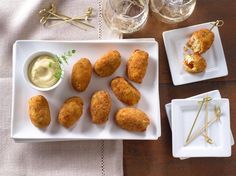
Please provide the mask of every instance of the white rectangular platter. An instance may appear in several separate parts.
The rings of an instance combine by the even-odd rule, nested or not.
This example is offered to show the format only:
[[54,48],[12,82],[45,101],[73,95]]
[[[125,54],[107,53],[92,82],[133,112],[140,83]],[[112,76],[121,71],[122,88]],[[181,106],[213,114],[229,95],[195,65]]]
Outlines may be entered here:
[[[112,140],[126,139],[147,140],[156,140],[161,134],[160,114],[158,78],[158,43],[155,41],[130,41],[126,40],[108,41],[35,41],[31,40],[25,41],[16,41],[13,47],[13,91],[12,112],[11,137],[18,142],[34,142],[55,141],[78,140],[95,140],[99,139]],[[128,58],[135,49],[146,50],[149,54],[149,62],[146,75],[142,84],[137,84],[130,81],[142,94],[141,99],[137,105],[135,106],[145,112],[150,117],[150,124],[144,133],[126,131],[116,126],[114,119],[115,112],[119,109],[126,106],[117,99],[111,90],[110,85],[110,81],[117,76],[122,76],[126,77],[126,63]],[[27,58],[34,53],[41,51],[48,51],[59,55],[74,48],[78,53],[69,60],[69,64],[65,66],[65,74],[62,83],[54,90],[47,92],[40,92],[31,88],[24,79],[23,72],[24,63]],[[91,80],[89,85],[85,92],[80,93],[75,91],[72,87],[70,81],[70,76],[73,65],[77,60],[83,57],[89,58],[93,65],[96,60],[110,50],[117,50],[121,53],[122,61],[120,66],[114,74],[105,78],[100,78],[93,72]],[[50,124],[45,130],[41,130],[32,125],[28,115],[28,99],[33,96],[40,94],[45,96],[49,103],[52,120]],[[89,111],[90,99],[93,93],[98,90],[107,90],[111,96],[112,100],[112,109],[110,113],[109,119],[106,124],[100,125],[93,124],[91,120]],[[83,114],[78,122],[73,128],[66,129],[58,123],[57,119],[58,111],[65,100],[72,96],[78,96],[82,98],[84,102]]]

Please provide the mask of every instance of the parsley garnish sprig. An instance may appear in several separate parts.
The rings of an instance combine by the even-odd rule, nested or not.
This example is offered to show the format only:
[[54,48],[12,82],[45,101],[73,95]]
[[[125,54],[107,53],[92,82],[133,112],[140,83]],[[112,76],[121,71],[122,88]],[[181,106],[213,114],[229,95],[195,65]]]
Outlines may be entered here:
[[76,50],[72,49],[74,50],[70,50],[66,52],[62,55],[61,56],[55,55],[54,54],[54,59],[55,57],[56,61],[55,65],[52,65],[55,63],[50,62],[49,65],[50,69],[52,66],[55,66],[56,70],[55,69],[54,77],[58,80],[62,77],[63,71],[61,67],[62,64],[68,64],[68,60],[76,53]]

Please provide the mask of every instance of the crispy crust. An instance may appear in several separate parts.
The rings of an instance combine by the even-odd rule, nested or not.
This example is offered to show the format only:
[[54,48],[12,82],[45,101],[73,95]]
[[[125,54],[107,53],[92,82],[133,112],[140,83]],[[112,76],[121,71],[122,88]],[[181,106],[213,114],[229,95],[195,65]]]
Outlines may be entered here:
[[39,128],[43,128],[48,126],[50,123],[51,119],[50,115],[50,111],[49,107],[48,102],[45,97],[41,95],[36,95],[38,96],[31,97],[28,102],[29,108],[28,110],[30,119],[33,124],[34,125]]
[[105,91],[98,91],[94,93],[91,99],[90,110],[92,121],[92,122],[96,124],[100,124],[105,123],[108,119],[110,111],[111,111],[112,103],[109,93]]
[[146,131],[147,126],[151,123],[150,122],[149,118],[145,113],[140,110],[136,108],[122,108],[117,111],[115,118],[116,124],[120,127],[126,130],[131,131],[141,132]]
[[200,54],[206,52],[211,46],[214,40],[214,33],[208,29],[203,29],[193,32],[186,45],[192,49],[195,54],[196,52]]
[[141,93],[130,83],[124,78],[122,77],[117,77],[112,80],[110,85],[111,85],[112,90],[117,98],[122,102],[128,105],[134,105],[138,103],[141,97]]
[[148,58],[149,56],[147,52],[138,49],[134,51],[128,61],[127,66],[127,74],[129,79],[133,81],[138,83],[142,83],[142,81],[146,73],[147,68],[148,64]]
[[91,79],[92,73],[92,66],[89,60],[90,59],[85,58],[81,58],[79,61],[74,64],[72,71],[71,77],[71,81],[73,88],[79,92],[85,91],[88,86]]
[[79,97],[74,96],[66,100],[62,106],[59,111],[58,120],[60,124],[67,128],[68,128],[72,126],[78,121],[81,116],[83,112],[83,102],[81,98]]
[[110,51],[95,62],[94,69],[95,72],[98,76],[103,77],[109,76],[111,75],[117,70],[121,63],[121,57],[120,53],[116,50],[112,51]]

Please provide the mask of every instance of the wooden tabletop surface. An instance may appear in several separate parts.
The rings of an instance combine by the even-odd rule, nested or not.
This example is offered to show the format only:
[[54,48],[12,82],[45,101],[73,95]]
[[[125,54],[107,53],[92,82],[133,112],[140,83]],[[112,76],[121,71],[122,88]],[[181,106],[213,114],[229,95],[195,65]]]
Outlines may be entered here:
[[[175,25],[170,25],[160,22],[151,11],[149,14],[149,18],[146,25],[141,31],[125,36],[125,38],[155,38],[159,44],[159,82],[160,100],[161,122],[161,137],[155,141],[124,141],[124,175],[127,176],[206,176],[236,176],[236,146],[232,146],[232,156],[229,158],[196,158],[184,160],[173,158],[172,153],[171,131],[168,122],[164,106],[167,103],[176,98],[184,98],[208,91],[218,89],[223,97],[230,99],[231,117],[231,128],[235,138],[236,138],[236,0],[197,0],[196,8],[190,18],[185,21]],[[162,36],[162,32],[173,29],[202,23],[216,20],[217,19],[221,19],[225,22],[224,26],[219,29],[228,68],[229,75],[226,77],[179,86],[174,86],[172,81],[168,64]]]

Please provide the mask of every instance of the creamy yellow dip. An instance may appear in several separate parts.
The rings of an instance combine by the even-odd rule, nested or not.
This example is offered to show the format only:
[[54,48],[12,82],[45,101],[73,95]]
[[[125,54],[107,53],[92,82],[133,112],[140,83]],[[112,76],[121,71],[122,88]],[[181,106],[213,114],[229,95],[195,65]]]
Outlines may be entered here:
[[58,79],[54,76],[56,71],[57,71],[59,65],[57,61],[51,56],[46,55],[42,55],[37,57],[30,63],[28,70],[28,76],[31,82],[36,86],[42,88],[48,88],[52,86],[57,83]]

